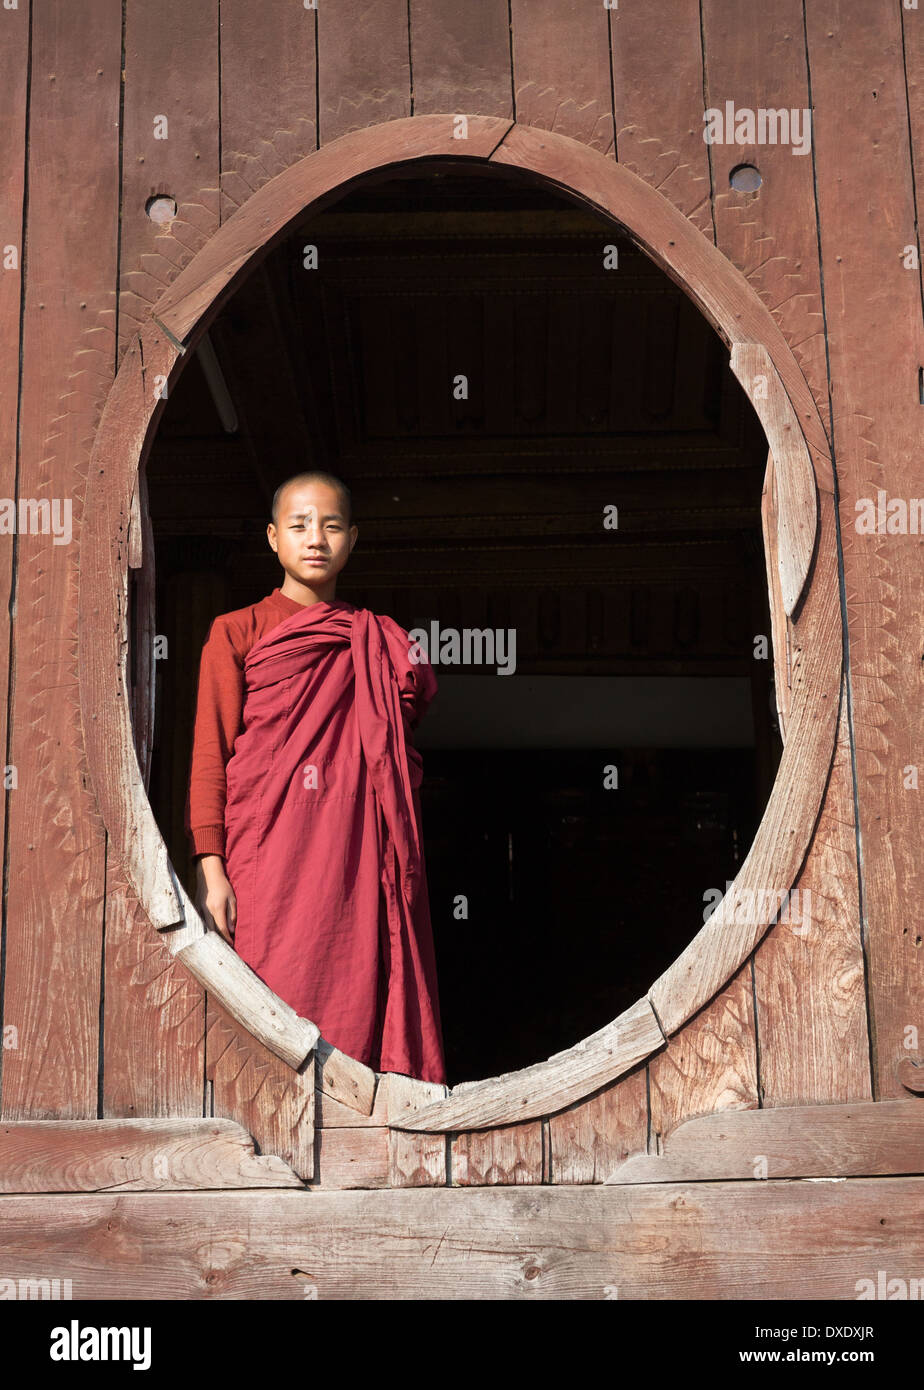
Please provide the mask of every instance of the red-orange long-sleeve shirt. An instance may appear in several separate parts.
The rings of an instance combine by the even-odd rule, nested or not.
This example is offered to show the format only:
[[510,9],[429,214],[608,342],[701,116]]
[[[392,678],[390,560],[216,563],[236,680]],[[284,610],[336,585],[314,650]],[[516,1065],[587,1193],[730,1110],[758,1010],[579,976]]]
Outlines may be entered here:
[[278,586],[270,595],[253,605],[215,617],[203,648],[200,664],[190,779],[186,807],[186,828],[192,842],[194,855],[225,854],[226,767],[243,726],[244,686],[244,661],[252,646],[275,626],[305,606],[282,594]]

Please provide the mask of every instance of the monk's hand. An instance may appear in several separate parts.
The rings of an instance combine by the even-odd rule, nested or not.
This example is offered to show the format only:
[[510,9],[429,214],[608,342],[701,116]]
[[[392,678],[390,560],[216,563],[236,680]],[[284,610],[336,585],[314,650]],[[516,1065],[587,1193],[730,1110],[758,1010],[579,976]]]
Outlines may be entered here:
[[236,926],[237,906],[235,894],[226,874],[223,858],[219,855],[204,855],[197,860],[197,894],[196,905],[208,928],[216,930],[229,944],[233,944],[232,940]]

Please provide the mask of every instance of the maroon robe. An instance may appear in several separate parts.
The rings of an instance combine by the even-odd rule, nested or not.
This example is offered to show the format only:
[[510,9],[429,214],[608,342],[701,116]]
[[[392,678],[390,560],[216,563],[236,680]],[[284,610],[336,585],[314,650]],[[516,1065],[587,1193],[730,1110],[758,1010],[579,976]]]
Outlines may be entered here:
[[255,973],[298,1013],[316,1023],[326,1041],[378,1071],[394,1071],[437,1083],[446,1081],[434,953],[420,824],[422,759],[409,737],[438,689],[430,664],[409,660],[410,637],[391,618],[337,600],[316,603],[284,620],[256,642],[246,657],[243,726],[227,766],[226,867],[238,904],[234,948]]

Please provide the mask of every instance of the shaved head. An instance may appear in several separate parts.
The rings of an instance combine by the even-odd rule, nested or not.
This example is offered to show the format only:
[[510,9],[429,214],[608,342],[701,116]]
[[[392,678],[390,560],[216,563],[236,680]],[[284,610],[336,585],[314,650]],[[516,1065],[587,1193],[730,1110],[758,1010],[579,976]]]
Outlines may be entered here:
[[271,512],[273,525],[278,525],[278,515],[284,492],[292,485],[304,485],[314,483],[320,483],[331,487],[340,493],[347,526],[352,526],[352,496],[349,488],[339,477],[323,470],[310,470],[290,476],[277,488],[273,498]]

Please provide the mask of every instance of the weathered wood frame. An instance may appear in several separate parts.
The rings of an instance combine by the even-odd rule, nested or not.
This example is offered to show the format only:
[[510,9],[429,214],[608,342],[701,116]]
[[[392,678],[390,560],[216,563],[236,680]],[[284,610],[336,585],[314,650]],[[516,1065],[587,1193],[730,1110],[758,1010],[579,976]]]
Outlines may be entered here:
[[128,646],[127,569],[140,563],[144,538],[138,534],[138,479],[162,406],[161,386],[178,375],[182,362],[238,282],[310,207],[335,199],[367,174],[425,159],[476,160],[537,177],[615,221],[686,292],[729,347],[731,364],[763,423],[771,453],[763,511],[776,652],[787,651],[784,755],[760,827],[730,892],[680,956],[637,1003],[604,1029],[550,1059],[505,1076],[459,1085],[440,1098],[424,1083],[390,1123],[397,1128],[440,1132],[500,1126],[558,1111],[622,1075],[658,1050],[729,981],[777,918],[778,911],[740,914],[747,894],[791,892],[812,840],[833,759],[841,693],[842,629],[838,591],[833,474],[829,444],[811,392],[779,326],[740,272],[656,189],[608,157],[570,138],[523,126],[504,118],[469,116],[464,140],[453,114],[401,119],[351,133],[293,165],[261,188],[217,231],[163,294],[127,350],[104,408],[93,448],[81,540],[79,609],[81,705],[91,779],[109,838],[146,913],[170,949],[240,1024],[296,1070],[317,1060],[321,1089],[364,1115],[372,1113],[375,1073],[326,1044],[313,1023],[301,1018],[259,981],[221,937],[208,932],[175,876],[148,800],[134,747],[126,667]]

